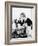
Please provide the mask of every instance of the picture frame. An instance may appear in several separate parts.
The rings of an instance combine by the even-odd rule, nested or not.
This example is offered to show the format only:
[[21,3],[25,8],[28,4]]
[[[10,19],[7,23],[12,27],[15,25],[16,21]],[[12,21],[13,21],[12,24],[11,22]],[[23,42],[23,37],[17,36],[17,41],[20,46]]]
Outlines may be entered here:
[[[5,44],[11,45],[10,44],[36,43],[37,42],[37,4],[36,3],[11,2],[11,1],[7,1],[5,2]],[[32,18],[32,21],[33,21],[33,27],[32,28],[34,29],[32,30],[32,36],[33,38],[28,38],[27,39],[25,38],[27,36],[23,37],[23,38],[19,37],[17,38],[17,34],[16,37],[13,37],[13,40],[11,40],[12,24],[13,22],[12,21],[13,21],[13,16],[14,16],[14,20],[16,17],[18,18],[17,16],[15,17],[15,15],[17,15],[20,14],[21,12],[25,12],[26,13],[26,15],[28,18]],[[23,13],[21,15],[24,15]],[[29,17],[31,15],[32,17]],[[9,41],[11,40],[12,42]],[[21,41],[20,39],[22,39]],[[31,24],[31,21],[30,21]],[[22,9],[24,9],[22,10]],[[18,11],[16,12],[16,11]],[[17,14],[17,13],[19,13]],[[27,12],[26,12],[27,11]],[[13,13],[13,14],[12,14]],[[28,13],[28,14],[27,14]],[[28,16],[29,15],[29,16]],[[27,23],[27,22],[26,22]],[[14,27],[15,28],[15,27]],[[14,35],[14,34],[13,34]],[[16,39],[15,38],[16,38]],[[23,38],[24,38],[24,39]],[[14,39],[15,39],[15,40]],[[15,41],[15,42],[14,42]]]

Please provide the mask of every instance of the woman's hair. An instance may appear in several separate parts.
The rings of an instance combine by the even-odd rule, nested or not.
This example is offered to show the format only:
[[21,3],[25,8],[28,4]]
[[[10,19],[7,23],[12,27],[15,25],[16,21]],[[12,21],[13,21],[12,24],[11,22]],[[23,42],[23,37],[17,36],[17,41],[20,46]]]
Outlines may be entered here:
[[22,12],[20,15],[22,16],[23,14],[23,17],[26,17],[24,13]]

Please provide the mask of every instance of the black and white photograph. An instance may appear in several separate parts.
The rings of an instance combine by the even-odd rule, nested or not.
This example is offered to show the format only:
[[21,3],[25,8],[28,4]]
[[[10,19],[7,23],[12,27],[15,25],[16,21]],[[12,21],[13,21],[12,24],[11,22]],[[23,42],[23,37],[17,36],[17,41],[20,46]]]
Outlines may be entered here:
[[12,12],[12,28],[11,37],[14,38],[28,38],[28,37],[32,38],[32,32],[33,26],[32,17],[31,13],[32,15],[31,11],[32,13],[32,9],[30,8],[23,8],[13,7],[12,10],[13,14]]

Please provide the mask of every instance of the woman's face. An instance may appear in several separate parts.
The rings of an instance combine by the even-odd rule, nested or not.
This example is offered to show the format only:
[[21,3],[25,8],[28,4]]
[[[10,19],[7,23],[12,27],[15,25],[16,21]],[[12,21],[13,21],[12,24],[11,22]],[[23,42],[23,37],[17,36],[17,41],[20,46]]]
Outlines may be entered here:
[[19,16],[23,17],[25,16],[21,15]]

